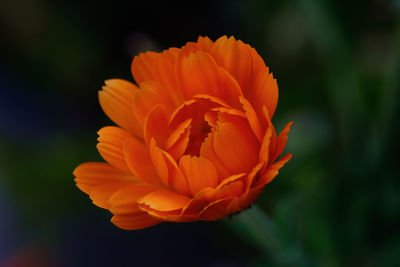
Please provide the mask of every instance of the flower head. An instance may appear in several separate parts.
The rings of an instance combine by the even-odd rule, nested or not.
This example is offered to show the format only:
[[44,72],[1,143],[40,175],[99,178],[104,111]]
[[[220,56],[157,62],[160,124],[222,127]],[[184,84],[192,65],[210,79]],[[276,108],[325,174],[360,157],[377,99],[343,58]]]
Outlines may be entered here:
[[285,147],[291,122],[286,126],[278,137],[271,121],[278,101],[278,90],[277,83],[261,58],[253,48],[239,40],[224,36],[214,42],[206,37],[199,37],[197,42],[190,42],[181,48],[171,48],[160,53],[146,52],[134,58],[131,68],[136,84],[120,79],[107,80],[99,95],[100,104],[104,111],[119,127],[109,126],[100,129],[97,149],[107,163],[89,162],[79,165],[74,172],[76,184],[81,190],[89,195],[95,205],[110,210],[114,224],[123,229],[142,229],[164,221],[183,222],[202,220],[216,220],[245,209],[255,201],[265,186],[277,175],[280,168],[292,157],[290,153],[277,160]]

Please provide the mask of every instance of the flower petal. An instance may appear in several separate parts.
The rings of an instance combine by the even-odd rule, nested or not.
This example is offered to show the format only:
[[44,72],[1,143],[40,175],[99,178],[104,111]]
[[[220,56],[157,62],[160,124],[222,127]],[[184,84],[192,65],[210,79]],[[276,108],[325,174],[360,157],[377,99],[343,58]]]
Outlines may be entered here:
[[228,197],[228,198],[215,201],[215,202],[211,203],[204,208],[199,215],[199,219],[207,221],[214,221],[222,218],[228,215],[228,207],[231,202],[233,199],[233,197]]
[[139,213],[129,214],[122,214],[114,215],[111,220],[111,222],[115,224],[118,227],[125,230],[137,230],[147,228],[154,225],[158,224],[162,221],[151,216],[148,213],[144,212],[137,212]]
[[109,208],[108,199],[111,195],[124,186],[131,184],[138,183],[139,181],[136,177],[129,173],[116,168],[106,163],[96,162],[87,162],[78,166],[73,172],[78,189],[79,187],[84,192],[88,194],[93,201],[95,205],[104,208]]
[[255,166],[258,160],[257,156],[259,147],[259,144],[257,139],[252,132],[247,123],[243,118],[238,117],[235,119],[231,119],[224,121],[218,121],[217,126],[214,131],[214,141],[213,145],[215,153],[223,165],[232,173],[248,172],[254,166]]
[[107,126],[102,128],[98,133],[99,137],[98,138],[99,143],[97,144],[97,148],[102,157],[110,164],[120,169],[125,171],[129,171],[129,168],[126,163],[122,148],[124,143],[125,139],[132,136],[130,133],[118,127],[111,126]]
[[140,207],[146,206],[152,210],[163,211],[174,211],[179,210],[185,207],[189,202],[190,198],[184,195],[175,193],[175,192],[168,190],[159,191],[153,192],[143,197],[138,200],[138,204],[140,204]]
[[166,143],[165,147],[168,153],[169,153],[177,162],[182,155],[183,155],[187,148],[189,143],[189,138],[191,126],[191,123],[192,119],[188,119],[176,127],[176,129],[171,133],[166,142]]
[[264,62],[255,50],[255,49],[239,40],[237,40],[232,36],[228,38],[224,36],[216,40],[209,51],[206,47],[206,49],[213,57],[216,60],[217,64],[225,69],[233,76],[240,86],[245,94],[245,96],[250,89],[253,81],[260,71],[266,68]]
[[147,81],[140,84],[140,89],[136,91],[133,100],[133,110],[138,121],[143,124],[146,117],[149,112],[152,108],[158,104],[162,104],[166,109],[167,113],[171,113],[178,106],[171,97],[171,93],[164,87],[160,83],[153,81]]
[[188,183],[189,189],[191,196],[193,196],[198,192],[204,188],[208,187],[215,188],[218,184],[218,176],[215,168],[212,163],[208,160],[202,157],[198,157],[189,155],[184,155],[186,156],[181,157],[179,163],[179,167],[183,173],[186,177]]
[[239,86],[235,80],[230,75],[227,71],[222,68],[218,67],[212,57],[208,54],[198,50],[196,53],[192,53],[185,57],[181,57],[181,59],[177,61],[176,70],[177,79],[185,99],[191,99],[194,95],[201,94],[206,94],[218,97],[225,100],[230,104],[238,107],[238,97],[242,94]]
[[137,200],[142,197],[152,192],[163,189],[157,186],[147,185],[141,184],[143,185],[136,185],[128,186],[116,192],[110,197],[108,202],[111,206],[110,211],[114,214],[125,214],[136,213],[141,211],[137,204]]
[[249,101],[242,97],[239,98],[243,106],[244,111],[245,109],[245,114],[250,126],[250,127],[257,138],[260,142],[262,142],[263,136],[263,130],[256,113]]
[[292,155],[292,154],[289,153],[284,156],[279,160],[273,164],[269,166],[265,172],[257,181],[254,186],[255,187],[263,186],[273,180],[279,172],[279,169],[284,165],[291,159]]
[[155,140],[153,138],[150,143],[150,155],[156,170],[163,183],[167,186],[174,188],[177,192],[185,195],[189,195],[189,191],[186,179],[179,168],[176,162],[172,157],[172,156],[165,151],[156,146]]
[[154,52],[145,52],[147,53],[142,53],[135,57],[134,58],[132,62],[131,69],[132,74],[137,84],[139,84],[145,81],[150,80],[155,80],[155,74],[153,68],[155,62],[158,56],[158,53]]
[[149,145],[152,138],[154,138],[158,146],[163,148],[165,147],[165,143],[170,133],[168,122],[168,118],[166,110],[163,105],[155,105],[150,111],[145,119],[144,126],[144,138],[147,145]]
[[288,134],[293,123],[293,121],[292,121],[288,123],[281,132],[278,137],[277,142],[276,150],[271,160],[273,162],[275,161],[278,156],[282,153],[286,145],[288,139],[287,134]]
[[112,120],[118,125],[127,130],[139,138],[143,138],[143,128],[141,124],[137,121],[133,113],[132,108],[133,98],[135,91],[139,89],[134,85],[134,84],[124,80],[116,79],[113,79],[105,81],[105,85],[99,93],[99,99],[100,105],[107,116]]
[[231,173],[228,169],[221,161],[216,154],[214,150],[214,133],[210,132],[208,135],[205,139],[201,146],[200,151],[200,156],[205,158],[212,162],[218,174],[219,182],[220,182],[231,175]]
[[140,179],[144,182],[149,184],[158,185],[162,184],[159,176],[158,176],[155,168],[150,157],[148,150],[143,141],[139,140],[135,138],[129,138],[124,141],[123,147],[123,152],[128,166],[131,171]]
[[274,79],[272,74],[268,72],[268,69],[267,69],[259,73],[258,77],[256,77],[252,90],[246,98],[252,103],[254,108],[257,113],[261,117],[263,113],[261,108],[265,105],[269,112],[270,118],[272,118],[276,108],[278,100],[278,87],[276,79]]

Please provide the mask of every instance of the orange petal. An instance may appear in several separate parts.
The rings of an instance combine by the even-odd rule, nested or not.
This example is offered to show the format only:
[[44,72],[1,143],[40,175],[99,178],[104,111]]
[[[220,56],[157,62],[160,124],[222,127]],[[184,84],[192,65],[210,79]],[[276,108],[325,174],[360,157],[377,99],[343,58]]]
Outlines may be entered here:
[[231,202],[233,198],[234,197],[230,197],[228,198],[219,200],[209,204],[203,210],[199,215],[199,219],[209,221],[213,221],[218,220],[228,215],[228,207]]
[[191,124],[192,119],[188,119],[179,125],[178,126],[170,135],[167,140],[166,143],[165,147],[169,154],[177,161],[183,155],[186,150],[189,143],[189,139]]
[[118,127],[110,126],[104,127],[98,132],[99,137],[98,138],[99,143],[97,144],[97,148],[102,157],[109,163],[114,166],[122,170],[126,171],[130,170],[126,163],[122,147],[125,139],[132,136],[130,133]]
[[251,85],[254,78],[261,70],[265,68],[265,64],[257,52],[253,48],[239,40],[237,40],[233,37],[228,38],[225,35],[216,41],[208,52],[213,56],[219,66],[220,66],[227,70],[235,79],[245,93],[250,90]]
[[255,80],[252,90],[249,94],[247,98],[253,105],[254,108],[257,113],[261,117],[263,113],[261,108],[265,105],[269,112],[270,118],[272,118],[276,108],[278,100],[278,87],[276,79],[274,79],[272,74],[269,73],[267,69],[266,69],[258,75]]
[[139,84],[145,81],[150,80],[155,80],[154,78],[155,74],[153,68],[155,62],[158,56],[158,53],[149,51],[151,52],[142,53],[135,57],[134,58],[132,62],[131,68],[132,74],[137,84]]
[[159,82],[165,86],[165,87],[170,89],[168,91],[170,95],[175,102],[175,103],[179,103],[183,101],[183,97],[181,93],[178,89],[178,85],[175,73],[175,63],[178,55],[181,49],[175,48],[171,48],[166,50],[159,54],[154,65],[154,71],[156,74],[155,80]]
[[257,139],[252,132],[248,125],[247,121],[239,117],[234,120],[218,121],[216,129],[214,131],[214,141],[213,145],[215,153],[225,167],[226,166],[231,173],[237,173],[246,172],[256,165],[258,159],[258,155],[259,144]]
[[179,168],[176,162],[172,157],[172,156],[165,151],[156,146],[154,139],[152,139],[150,143],[150,155],[157,172],[159,176],[165,185],[170,186],[176,190],[177,192],[185,195],[189,195],[189,191],[186,179]]
[[139,213],[129,214],[121,214],[115,215],[112,217],[111,222],[115,224],[118,227],[125,230],[137,230],[146,228],[158,224],[162,221],[151,216],[148,213],[144,212],[137,212]]
[[218,176],[215,168],[212,163],[208,160],[202,157],[198,157],[189,155],[185,155],[180,159],[179,163],[179,167],[182,171],[186,178],[188,183],[190,194],[193,196],[198,192],[204,188],[208,187],[215,188],[218,184]]
[[124,186],[140,182],[137,178],[130,173],[118,169],[106,163],[96,162],[87,162],[78,166],[73,172],[78,189],[79,187],[84,192],[88,194],[95,204],[104,208],[109,208],[108,199],[112,194]]
[[249,193],[248,194],[244,194],[240,197],[238,198],[234,198],[228,207],[228,214],[232,214],[245,209],[255,202],[255,201],[262,192],[264,188],[264,186],[250,189]]
[[106,163],[100,162],[87,162],[81,164],[75,169],[73,173],[76,178],[75,178],[78,188],[82,184],[85,188],[84,192],[89,194],[92,188],[98,185],[111,183],[115,181],[138,182],[138,178],[131,173],[126,172],[118,169]]
[[150,157],[148,150],[143,141],[139,140],[135,138],[127,138],[123,145],[123,152],[128,166],[131,171],[140,179],[146,183],[156,185],[162,184]]
[[262,175],[261,176],[255,184],[254,187],[264,186],[266,184],[273,180],[279,172],[279,169],[284,165],[291,159],[292,155],[293,154],[287,154],[284,156],[279,160],[275,163],[269,166],[268,167],[264,174]]
[[143,123],[147,115],[152,108],[158,104],[162,104],[166,109],[167,113],[171,113],[177,106],[174,101],[171,97],[171,93],[159,83],[154,81],[147,81],[140,84],[140,89],[136,91],[133,100],[133,110],[138,121]]
[[293,123],[293,120],[286,125],[279,135],[277,141],[277,145],[276,150],[271,160],[271,162],[275,161],[278,156],[282,153],[286,145],[288,139],[287,134],[288,134]]
[[250,127],[257,138],[260,142],[262,142],[263,136],[263,130],[260,123],[256,113],[249,101],[242,97],[239,98],[243,106],[244,111],[245,109],[245,114],[250,126]]
[[205,158],[212,162],[218,174],[219,182],[223,180],[227,177],[231,175],[231,173],[228,169],[221,161],[217,156],[214,150],[214,145],[213,147],[214,141],[214,133],[210,132],[202,144],[200,150],[200,156]]
[[[272,123],[271,122],[268,109],[264,105],[263,108],[263,119],[264,119],[266,123],[267,131],[266,131],[263,139],[263,143],[259,153],[260,157],[260,161],[268,161],[266,160],[273,162],[269,159],[272,159],[274,152],[275,154],[277,143],[277,138],[276,131]],[[267,135],[270,135],[270,139],[267,138]],[[264,155],[264,153],[267,153],[268,151],[268,155]],[[265,158],[261,158],[263,154]],[[269,142],[269,145],[266,143]]]
[[116,192],[110,197],[108,202],[111,206],[110,211],[114,214],[123,214],[136,213],[141,211],[137,204],[137,200],[142,197],[154,191],[158,191],[163,188],[157,186],[147,185],[136,185],[128,186]]
[[227,178],[215,188],[205,188],[200,191],[194,196],[186,207],[182,210],[182,215],[189,215],[198,216],[199,212],[203,209],[209,204],[213,202],[231,197],[238,197],[243,194],[244,186],[242,179],[245,175],[245,173],[233,175]]
[[213,44],[212,40],[210,40],[207,36],[203,37],[204,36],[199,36],[197,42],[198,46],[201,50],[210,51],[211,48]]
[[201,94],[206,94],[218,97],[225,100],[230,104],[233,104],[237,106],[238,101],[238,97],[242,94],[239,86],[235,80],[222,68],[218,67],[212,57],[208,54],[198,50],[196,53],[190,53],[187,57],[183,57],[177,61],[176,69],[177,79],[185,99],[191,99],[194,95]]
[[146,206],[153,210],[165,212],[174,211],[179,210],[185,207],[189,202],[190,198],[184,195],[178,194],[172,191],[166,190],[162,190],[164,191],[160,191],[149,193],[151,194],[146,195],[138,200],[138,204]]
[[133,97],[135,92],[137,88],[134,84],[124,80],[116,79],[106,80],[105,83],[106,85],[102,88],[103,90],[99,91],[99,101],[102,108],[106,115],[117,124],[123,128],[127,130],[139,138],[143,138],[143,128],[141,124],[137,121],[133,113],[132,109]]
[[145,119],[144,126],[144,138],[147,145],[149,145],[151,139],[154,138],[158,146],[163,148],[165,147],[165,143],[170,133],[168,122],[168,118],[166,110],[163,105],[155,105],[150,111]]

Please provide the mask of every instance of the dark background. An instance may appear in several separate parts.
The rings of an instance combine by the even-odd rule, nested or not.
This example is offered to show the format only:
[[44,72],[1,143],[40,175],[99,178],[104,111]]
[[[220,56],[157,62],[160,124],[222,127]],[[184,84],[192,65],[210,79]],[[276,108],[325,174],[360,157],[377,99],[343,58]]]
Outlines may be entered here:
[[[79,1],[0,1],[0,266],[342,266],[398,266],[400,259],[400,178],[399,155],[400,9],[400,0],[338,1],[316,0],[266,1],[201,1],[177,3],[169,1]],[[180,224],[166,223],[141,231],[122,231],[109,222],[110,213],[92,205],[88,197],[74,186],[72,171],[78,164],[87,161],[102,161],[95,148],[98,129],[112,123],[102,111],[98,103],[97,92],[108,78],[122,78],[131,80],[130,65],[132,58],[140,52],[184,45],[188,41],[195,41],[199,35],[206,35],[214,40],[225,34],[233,35],[256,48],[278,80],[280,98],[273,122],[280,131],[288,121],[294,121],[286,152],[293,152],[293,158],[274,181],[269,184],[257,202],[258,206],[228,220]]]

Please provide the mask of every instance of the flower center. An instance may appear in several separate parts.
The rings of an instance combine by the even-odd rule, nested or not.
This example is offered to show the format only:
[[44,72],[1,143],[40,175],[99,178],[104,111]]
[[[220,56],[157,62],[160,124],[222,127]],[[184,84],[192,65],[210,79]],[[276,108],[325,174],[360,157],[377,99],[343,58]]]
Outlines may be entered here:
[[186,150],[184,154],[189,154],[193,156],[199,156],[200,152],[200,148],[202,143],[207,136],[210,131],[211,131],[211,126],[203,119],[199,119],[201,120],[196,120],[192,121],[189,138],[189,143]]

